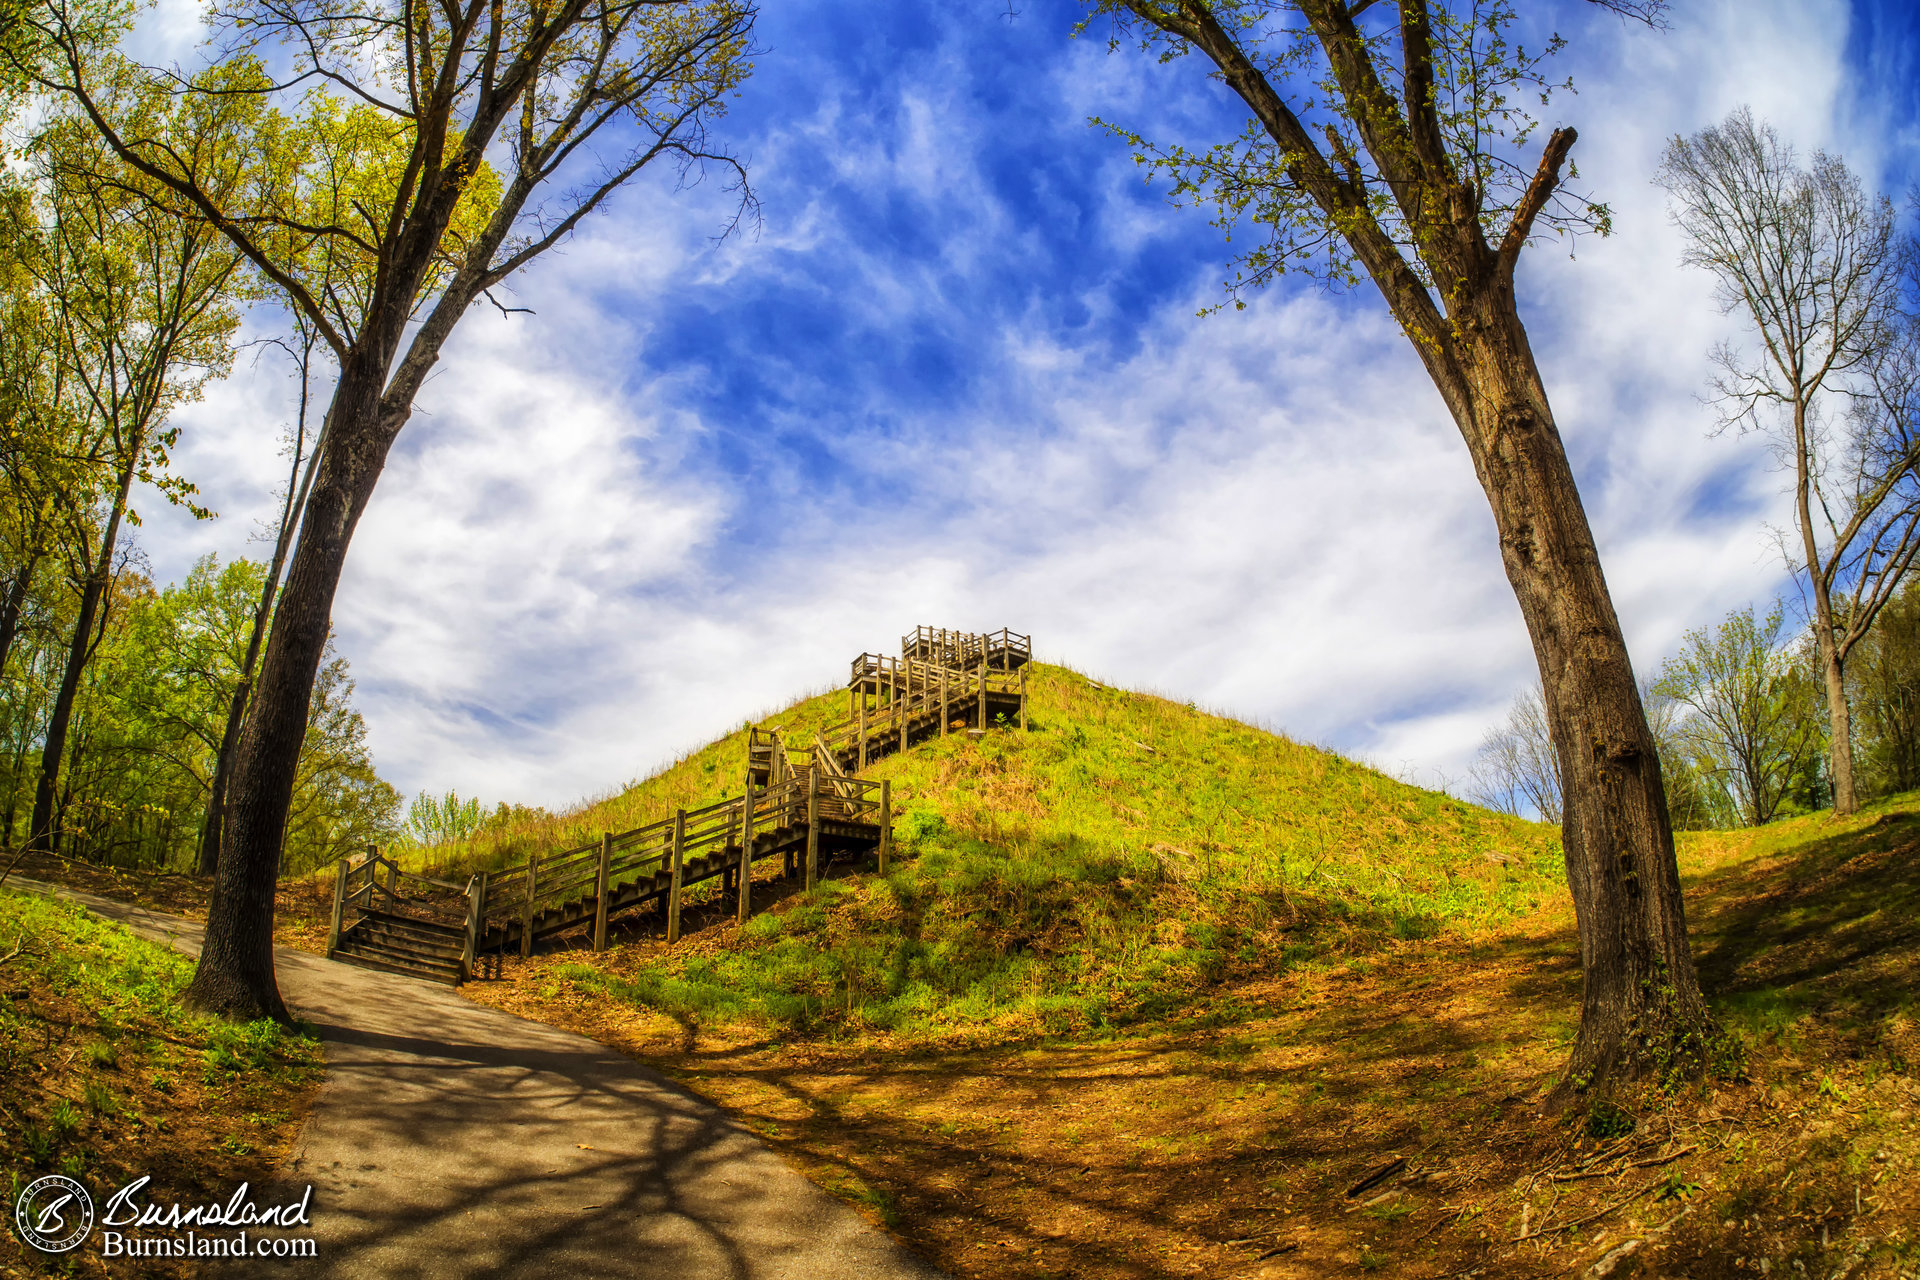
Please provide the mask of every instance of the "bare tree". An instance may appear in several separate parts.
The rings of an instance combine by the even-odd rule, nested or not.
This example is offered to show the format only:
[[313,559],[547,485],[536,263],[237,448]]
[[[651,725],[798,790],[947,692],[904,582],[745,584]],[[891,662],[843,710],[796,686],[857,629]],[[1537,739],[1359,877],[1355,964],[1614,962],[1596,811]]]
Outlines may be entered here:
[[1857,811],[1852,728],[1844,664],[1920,552],[1920,445],[1909,418],[1879,410],[1868,392],[1878,369],[1897,380],[1898,363],[1889,363],[1903,253],[1892,202],[1868,194],[1841,159],[1819,151],[1804,168],[1779,134],[1741,107],[1715,127],[1669,142],[1658,178],[1674,198],[1673,217],[1689,239],[1684,261],[1712,272],[1724,311],[1742,313],[1760,342],[1751,352],[1725,343],[1713,353],[1722,372],[1714,384],[1728,426],[1764,432],[1789,480],[1798,544],[1788,556],[1809,595],[1827,707],[1834,813]]
[[1557,824],[1562,820],[1562,787],[1558,754],[1552,741],[1542,691],[1536,683],[1516,696],[1505,723],[1488,730],[1473,764],[1474,800],[1482,805],[1517,816],[1533,812],[1540,820]]
[[[1537,122],[1524,108],[1553,89],[1545,60],[1559,45],[1528,51],[1516,37],[1514,7],[1499,0],[1094,0],[1090,0],[1093,12],[1113,19],[1115,43],[1134,42],[1174,65],[1198,52],[1250,115],[1240,135],[1202,150],[1157,147],[1127,129],[1141,159],[1171,174],[1175,196],[1211,204],[1223,224],[1248,224],[1267,237],[1240,258],[1239,289],[1303,268],[1335,284],[1370,280],[1404,331],[1460,431],[1493,512],[1503,563],[1532,640],[1564,788],[1563,845],[1578,922],[1584,978],[1581,1019],[1565,1082],[1573,1090],[1623,1074],[1703,1062],[1718,1033],[1700,991],[1688,939],[1659,760],[1583,506],[1517,304],[1513,277],[1524,249],[1540,235],[1607,229],[1608,210],[1568,190],[1562,178],[1577,138],[1572,128],[1553,128],[1536,148]],[[1600,0],[1602,7],[1653,23],[1663,10],[1657,0]]]
[[[64,58],[38,82],[78,105],[119,156],[165,193],[177,215],[217,226],[284,303],[317,331],[338,372],[324,420],[325,439],[231,769],[224,840],[201,958],[187,997],[201,1007],[243,1017],[286,1016],[272,970],[273,892],[314,682],[330,635],[332,602],[354,530],[421,386],[462,316],[491,292],[570,233],[619,188],[657,160],[678,163],[683,177],[717,162],[747,201],[743,169],[708,140],[708,128],[751,69],[752,0],[372,0],[232,0],[210,12],[226,58],[204,74],[170,79],[208,121],[192,148],[126,126],[111,79],[96,75],[86,55],[89,22],[65,0],[38,0],[25,18]],[[243,162],[253,182],[238,200],[209,189],[204,175]]]

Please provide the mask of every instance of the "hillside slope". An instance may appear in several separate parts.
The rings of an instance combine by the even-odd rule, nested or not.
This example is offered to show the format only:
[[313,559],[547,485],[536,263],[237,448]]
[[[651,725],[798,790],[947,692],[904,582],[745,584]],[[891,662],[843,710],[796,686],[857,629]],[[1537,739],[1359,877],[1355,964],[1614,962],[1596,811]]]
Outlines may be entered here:
[[[1064,667],[1031,667],[1029,731],[1000,726],[977,738],[960,732],[880,762],[868,775],[893,780],[900,857],[887,876],[834,874],[809,897],[770,885],[772,908],[739,931],[718,912],[672,955],[632,954],[574,976],[621,997],[695,1020],[743,1016],[797,1027],[831,1023],[920,1035],[1054,1033],[1175,1012],[1230,971],[1284,967],[1332,942],[1485,930],[1565,889],[1556,832],[1410,786],[1331,753],[1160,697],[1103,687]],[[443,871],[497,864],[527,848],[579,843],[737,792],[746,752],[744,726],[620,794],[563,817],[501,825],[468,849],[436,851]],[[798,744],[844,712],[844,694],[810,698],[769,719]],[[643,916],[628,931],[646,939],[655,923]]]
[[[1818,813],[1755,831],[1688,835],[1679,850],[1695,947],[1709,999],[1748,1053],[1744,1078],[1628,1091],[1556,1117],[1538,1109],[1571,1044],[1580,1002],[1578,947],[1553,832],[1402,785],[1369,769],[1162,699],[1098,688],[1069,671],[1037,670],[1032,733],[997,731],[919,746],[875,771],[895,781],[904,854],[888,876],[850,867],[811,894],[764,882],[765,912],[742,931],[715,909],[670,953],[642,915],[614,951],[557,950],[464,989],[473,998],[590,1034],[673,1073],[954,1275],[990,1280],[1168,1280],[1199,1275],[1314,1280],[1329,1276],[1806,1276],[1912,1280],[1920,1260],[1920,1038],[1920,796],[1897,797],[1843,822]],[[737,736],[572,822],[589,824],[709,797],[742,757]],[[836,698],[790,709],[789,725],[834,713]]]

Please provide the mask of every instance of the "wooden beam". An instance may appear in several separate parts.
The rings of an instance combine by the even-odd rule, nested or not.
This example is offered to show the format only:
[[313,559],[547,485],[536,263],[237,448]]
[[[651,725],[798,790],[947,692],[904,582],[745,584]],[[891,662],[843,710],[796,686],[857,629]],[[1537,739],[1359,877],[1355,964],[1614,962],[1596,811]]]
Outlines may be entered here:
[[487,888],[487,872],[481,870],[470,882],[468,890],[467,919],[463,940],[461,963],[461,981],[468,981],[473,977],[478,942],[484,919],[484,907]]
[[667,942],[670,947],[679,940],[681,928],[681,900],[686,810],[682,808],[676,811],[672,837],[668,909],[668,929]]
[[538,855],[530,852],[527,866],[525,900],[523,911],[523,933],[521,945],[521,954],[523,958],[530,956],[531,951],[535,895],[537,886],[537,871]]
[[593,937],[593,950],[598,952],[605,951],[607,944],[607,931],[609,883],[613,836],[611,832],[604,832],[601,840],[596,877],[596,901]]
[[751,911],[751,878],[752,872],[751,857],[754,834],[755,805],[753,789],[749,786],[743,799],[742,838],[740,864],[738,872],[737,922],[743,925],[749,920]]
[[890,824],[891,820],[890,779],[881,781],[880,822],[881,829],[878,856],[878,870],[883,876],[887,871],[891,840]]
[[809,774],[806,810],[807,822],[805,870],[805,887],[809,892],[815,887],[818,875],[818,762]]
[[330,928],[326,955],[330,960],[335,954],[342,929],[346,880],[349,873],[349,856],[343,856],[338,860],[337,871],[332,904]]

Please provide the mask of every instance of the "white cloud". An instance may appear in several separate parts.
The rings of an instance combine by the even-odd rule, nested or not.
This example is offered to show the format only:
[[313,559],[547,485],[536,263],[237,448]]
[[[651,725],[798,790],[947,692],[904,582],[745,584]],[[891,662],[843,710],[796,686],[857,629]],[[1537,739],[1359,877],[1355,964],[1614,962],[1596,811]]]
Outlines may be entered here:
[[[854,652],[889,648],[915,623],[1031,630],[1043,656],[1255,718],[1398,767],[1459,778],[1485,726],[1533,675],[1529,648],[1465,451],[1407,346],[1370,300],[1274,292],[1243,313],[1195,319],[1220,271],[1202,272],[1116,349],[1104,324],[1064,330],[1028,305],[966,332],[988,403],[894,407],[871,382],[849,381],[843,420],[827,424],[861,473],[856,496],[819,501],[799,482],[805,468],[771,447],[746,465],[792,469],[779,483],[741,484],[706,446],[722,429],[754,441],[770,424],[717,421],[699,370],[653,368],[657,305],[671,290],[728,290],[823,254],[845,267],[846,306],[880,331],[901,317],[979,325],[928,303],[1004,256],[1046,252],[982,174],[995,140],[965,99],[924,78],[915,94],[876,105],[833,91],[755,141],[757,170],[784,196],[762,237],[707,246],[717,194],[689,202],[641,191],[519,286],[537,319],[471,316],[421,402],[361,527],[335,613],[383,767],[400,785],[554,804],[605,789],[795,694],[838,682]],[[1829,8],[1783,2],[1682,8],[1664,36],[1596,21],[1579,44],[1581,172],[1617,209],[1615,238],[1530,253],[1523,303],[1637,662],[1649,671],[1681,633],[1779,585],[1780,567],[1759,524],[1775,486],[1751,440],[1706,437],[1705,352],[1724,328],[1702,280],[1684,273],[1651,176],[1662,142],[1746,100],[1807,143],[1872,148],[1842,127],[1842,32]],[[164,571],[206,546],[243,550],[235,531],[276,484],[277,375],[238,379],[195,411],[180,460],[229,515],[211,528],[154,521],[147,542]],[[939,260],[911,263],[849,238],[830,200],[799,196],[817,180],[941,207]],[[1113,194],[1136,177],[1118,142],[1092,168],[1112,188],[1079,193],[1094,252],[1131,262],[1166,233],[1146,205]],[[1086,42],[1063,52],[1056,96],[1081,118],[1155,83],[1136,58],[1107,59]],[[1100,279],[1080,299],[1094,318],[1118,315],[1124,279]],[[809,147],[838,136],[832,172],[801,172]],[[958,76],[956,54],[943,49],[927,65]]]

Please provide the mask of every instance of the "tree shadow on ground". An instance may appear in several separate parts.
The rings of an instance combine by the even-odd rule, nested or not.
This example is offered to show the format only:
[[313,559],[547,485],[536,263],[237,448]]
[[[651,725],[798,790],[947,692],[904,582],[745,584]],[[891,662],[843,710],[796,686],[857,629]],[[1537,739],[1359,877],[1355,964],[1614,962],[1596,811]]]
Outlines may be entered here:
[[1712,998],[1731,1012],[1751,1014],[1766,1022],[1812,1014],[1854,1025],[1873,1023],[1911,1003],[1920,983],[1920,823],[1912,813],[1888,813],[1867,827],[1808,842],[1782,857],[1745,863],[1703,879],[1694,889],[1696,946],[1702,983]]

